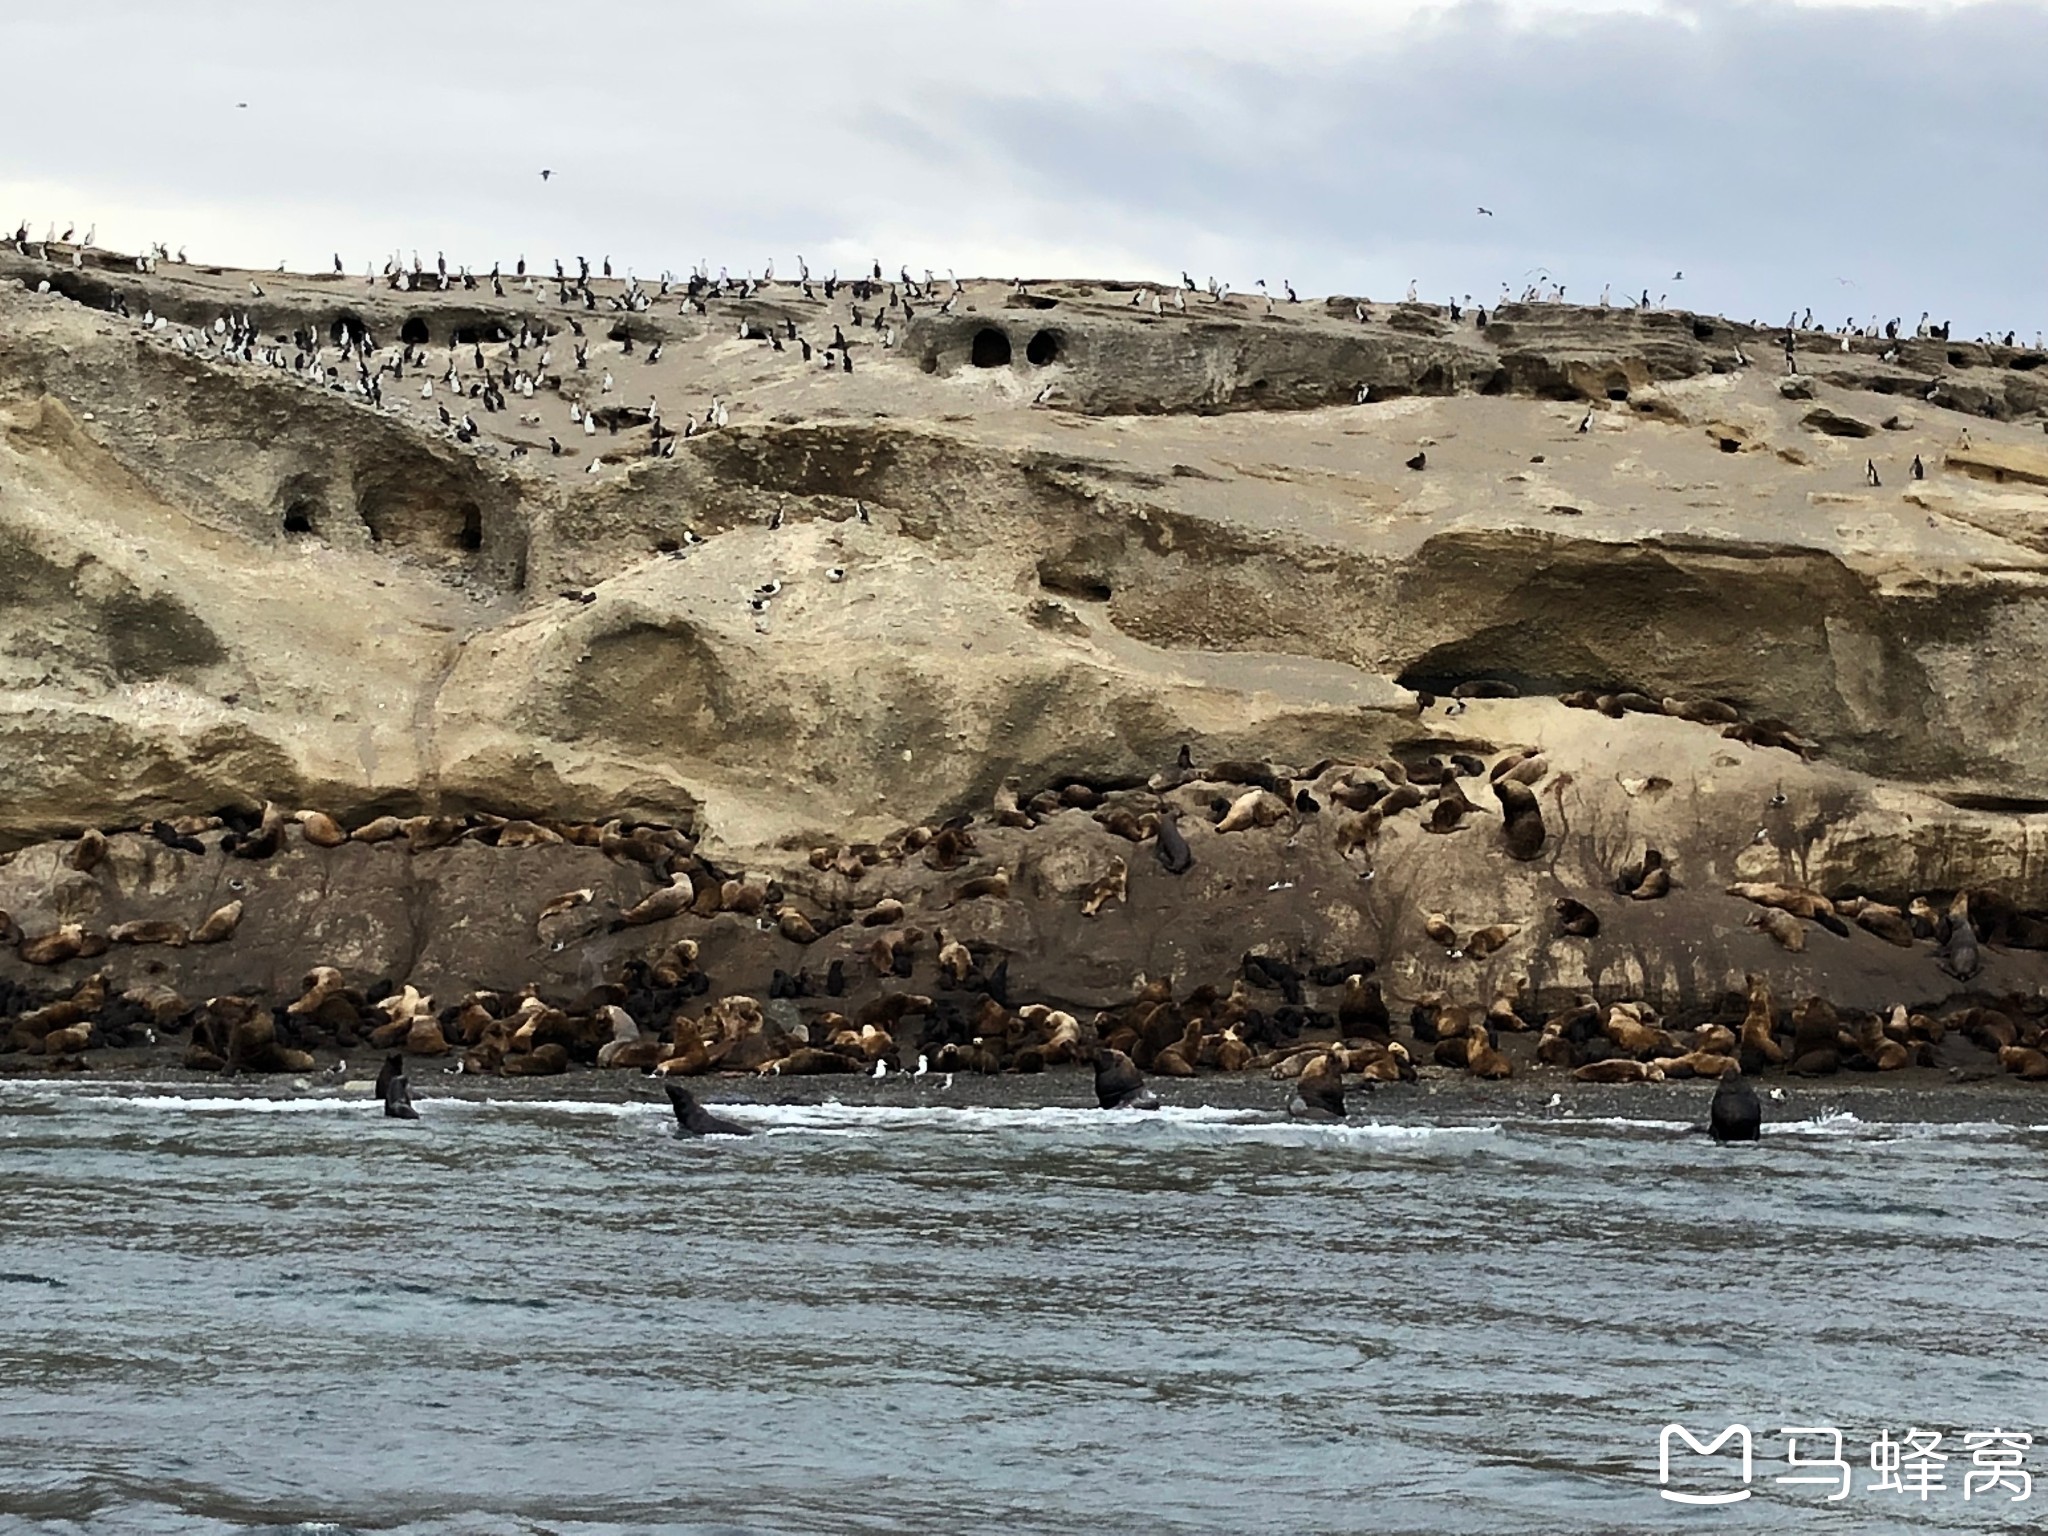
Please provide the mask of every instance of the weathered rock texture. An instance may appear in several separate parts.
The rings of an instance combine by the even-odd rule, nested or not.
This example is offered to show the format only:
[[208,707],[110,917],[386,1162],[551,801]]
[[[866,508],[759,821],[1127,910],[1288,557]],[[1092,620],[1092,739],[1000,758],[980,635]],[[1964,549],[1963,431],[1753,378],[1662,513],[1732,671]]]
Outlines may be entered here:
[[[2048,907],[2048,487],[2041,355],[1964,343],[1800,338],[1801,389],[1781,393],[1776,337],[1693,314],[1523,305],[1456,319],[1430,306],[1187,299],[1185,312],[1125,283],[969,284],[956,298],[759,293],[622,308],[619,282],[564,304],[554,284],[438,288],[237,273],[0,255],[0,784],[0,905],[28,930],[162,914],[195,924],[240,880],[245,924],[228,944],[75,960],[201,990],[259,986],[287,996],[315,962],[434,987],[583,983],[664,932],[539,937],[533,914],[564,887],[595,886],[605,915],[646,894],[645,873],[588,848],[299,848],[256,866],[126,837],[92,877],[67,874],[55,839],[227,807],[320,807],[351,826],[383,813],[463,813],[680,827],[722,875],[752,872],[826,920],[886,893],[1005,953],[1038,993],[1080,1004],[1128,995],[1139,973],[1203,979],[1250,949],[1377,954],[1404,990],[1526,976],[1541,987],[1708,996],[1771,964],[1872,1004],[1948,990],[1930,955],[1827,934],[1794,957],[1751,928],[1727,881],[1766,878],[1896,899],[1975,886]],[[1239,835],[1208,832],[1205,801],[1182,807],[1198,864],[1178,879],[1077,812],[988,836],[976,872],[1007,868],[1014,894],[938,918],[946,883],[887,860],[857,891],[806,856],[987,809],[998,786],[1135,788],[1187,744],[1195,758],[1311,763],[1543,746],[1552,841],[1540,862],[1507,861],[1483,779],[1468,829],[1440,837],[1394,821],[1370,858],[1335,851],[1331,809]],[[1648,841],[1676,854],[1682,888],[1665,903],[1620,906],[1596,947],[1557,939],[1550,901],[1597,888]],[[1581,689],[1723,701],[1819,744],[1814,762],[1677,719],[1569,710],[1549,696]],[[1429,952],[1423,911],[1522,928],[1484,964]],[[368,329],[387,364],[408,334],[425,343],[369,404],[336,340]],[[1080,896],[1119,853],[1131,864],[1129,900],[1083,920]],[[808,959],[778,936],[734,959],[736,985]],[[1471,679],[1506,681],[1524,697],[1444,702]],[[1992,956],[1993,982],[2030,985],[2027,956]],[[255,338],[234,356],[221,346],[245,316]]]

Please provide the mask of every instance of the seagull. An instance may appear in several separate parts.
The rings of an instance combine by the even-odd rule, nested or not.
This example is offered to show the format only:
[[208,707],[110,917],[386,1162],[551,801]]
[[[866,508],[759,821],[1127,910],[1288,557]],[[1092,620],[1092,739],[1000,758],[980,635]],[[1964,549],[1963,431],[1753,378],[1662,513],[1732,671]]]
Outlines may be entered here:
[[544,182],[550,179],[552,175],[552,170],[544,168],[539,173]]
[[1477,207],[1477,213],[1484,216],[1493,217],[1493,211],[1483,206]]
[[924,1054],[920,1054],[917,1061],[917,1065],[912,1075],[919,1079],[927,1075],[929,1070],[928,1059]]
[[886,1077],[888,1069],[885,1061],[877,1060],[871,1075],[876,1080],[880,1080]]

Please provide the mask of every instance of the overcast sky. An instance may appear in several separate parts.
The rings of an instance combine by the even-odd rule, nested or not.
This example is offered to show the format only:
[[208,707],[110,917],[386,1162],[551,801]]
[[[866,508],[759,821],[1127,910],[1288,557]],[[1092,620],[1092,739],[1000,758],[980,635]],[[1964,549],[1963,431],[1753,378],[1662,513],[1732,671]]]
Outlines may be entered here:
[[1558,0],[1444,4],[1413,0],[1173,0],[747,0],[741,5],[565,5],[556,0],[331,5],[144,0],[0,4],[8,132],[0,142],[0,220],[98,226],[100,243],[132,248],[155,238],[216,261],[325,267],[338,249],[353,270],[395,249],[475,264],[604,255],[647,276],[700,261],[745,270],[899,265],[1004,277],[1022,274],[1293,281],[1302,292],[1494,296],[1546,273],[1588,301],[1604,286],[1770,322],[1811,304],[1818,317],[1952,315],[1959,334],[2048,323],[2048,3],[1728,4]]

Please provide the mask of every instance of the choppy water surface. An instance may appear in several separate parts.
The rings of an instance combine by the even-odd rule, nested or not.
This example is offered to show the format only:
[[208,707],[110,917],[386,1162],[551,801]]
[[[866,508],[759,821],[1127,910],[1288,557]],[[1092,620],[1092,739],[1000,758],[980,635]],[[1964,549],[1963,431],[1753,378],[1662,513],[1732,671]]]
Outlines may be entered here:
[[[2025,1505],[1962,1499],[1963,1432],[2003,1426],[2042,1436],[2029,1466],[2048,1477],[2048,1313],[2040,1306],[2048,1133],[2014,1125],[1877,1126],[1842,1115],[1772,1127],[1760,1148],[1717,1149],[1675,1124],[1540,1118],[1297,1129],[1245,1111],[1182,1109],[1144,1117],[1061,1110],[825,1106],[734,1109],[768,1133],[743,1142],[678,1143],[666,1106],[420,1100],[420,1124],[385,1123],[359,1100],[194,1098],[68,1082],[0,1086],[0,1528],[42,1531],[396,1530],[401,1532],[860,1531],[1626,1531],[1686,1528],[1982,1531],[2040,1522],[2048,1486]],[[1656,1497],[1658,1428],[1675,1417],[1702,1431],[1744,1420],[1759,1435],[1754,1499],[1738,1508],[1689,1513]],[[1868,1439],[1916,1426],[1947,1431],[1948,1486],[1925,1501],[1866,1490]],[[1818,1489],[1777,1487],[1784,1424],[1839,1425],[1858,1468],[1851,1497],[1823,1511]]]

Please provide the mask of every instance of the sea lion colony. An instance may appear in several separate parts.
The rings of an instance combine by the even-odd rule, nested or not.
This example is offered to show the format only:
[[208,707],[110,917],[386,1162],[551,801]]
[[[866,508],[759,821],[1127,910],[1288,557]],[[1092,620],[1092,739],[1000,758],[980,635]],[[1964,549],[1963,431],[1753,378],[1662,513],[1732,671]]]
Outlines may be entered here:
[[[1029,1071],[1121,1051],[1138,1072],[1556,1072],[1610,1079],[1959,1064],[1960,1042],[2036,1077],[2043,936],[2023,795],[1996,803],[2027,744],[1934,684],[1958,648],[1986,651],[1981,591],[2009,579],[1970,569],[1966,633],[1887,628],[1889,609],[1847,609],[1903,593],[1918,625],[1957,541],[2024,519],[2035,462],[2007,441],[2048,407],[2035,363],[2011,342],[1951,343],[1941,327],[1787,330],[1820,379],[1753,385],[1750,330],[1697,316],[1577,310],[1526,294],[1490,317],[1435,306],[1259,301],[1211,287],[712,280],[483,280],[394,265],[343,300],[311,280],[57,251],[0,252],[39,328],[8,353],[0,384],[34,408],[0,420],[5,461],[30,479],[30,551],[60,573],[152,552],[124,531],[84,554],[52,544],[138,484],[189,499],[218,458],[189,458],[182,411],[246,399],[265,439],[202,558],[167,585],[60,610],[23,651],[8,641],[36,807],[9,819],[0,1011],[13,1070],[92,1064],[152,1038],[198,1070],[302,1072],[314,1051],[393,1048],[478,1071]],[[1528,540],[1568,596],[1533,607],[1528,588],[1467,595],[1436,579],[1362,601],[1375,569],[1262,526],[1218,534],[1229,508],[1336,507],[1376,546],[1448,525],[1442,556],[1422,541],[1415,562],[1512,567],[1520,549],[1455,526],[1471,467],[1491,453],[1513,517],[1590,519],[1551,486],[1573,455],[1630,487],[1661,443],[1775,496],[1771,475],[1803,476],[1802,525],[1843,562],[1895,514],[1833,441],[1901,433],[1903,547],[1863,585],[1715,584],[1802,569],[1806,551]],[[464,970],[461,932],[478,924],[475,900],[453,922],[453,956],[421,969],[422,935],[367,942],[254,872],[284,864],[324,901],[331,875],[365,921],[433,903],[438,859],[500,859],[522,944]],[[386,618],[433,605],[420,649],[360,669],[303,626],[286,648],[222,622],[246,590],[314,562]],[[1016,423],[1078,443],[1117,411],[1219,417],[1164,430],[1157,474],[1035,446],[1025,480],[1005,480]],[[206,752],[62,779],[74,719],[121,729],[171,697],[177,754],[207,724]],[[506,643],[471,717],[559,677],[567,722],[506,707],[507,729],[450,753],[449,670]],[[561,471],[576,442],[531,457],[559,407],[637,460],[673,460],[605,487]],[[367,536],[338,520],[328,440],[264,459],[305,401],[324,433],[362,431],[352,473]],[[1801,446],[1780,443],[1787,404],[1821,390],[1917,396],[1934,424],[1791,404]],[[1314,492],[1288,489],[1298,466],[1250,462],[1229,411],[1259,411],[1301,453]],[[709,398],[667,422],[610,400],[623,369]],[[1136,664],[1126,632],[1174,666],[1093,716],[1070,707]],[[835,423],[855,401],[976,425],[990,436]],[[1486,447],[1480,400],[1574,402]],[[788,738],[748,703],[814,687],[817,728]],[[729,834],[771,767],[783,795],[752,842]],[[1437,398],[1457,444],[1395,433],[1403,412]],[[897,636],[958,650],[949,667],[891,672]],[[1236,652],[1343,660],[1323,669],[1217,671]],[[400,505],[381,465],[426,436],[432,455],[404,461],[420,506]],[[743,570],[744,619],[684,574]],[[1021,747],[1012,722],[1075,719],[1074,735]],[[962,560],[1023,531],[1019,571]],[[85,466],[86,517],[45,472]],[[663,686],[669,670],[719,655],[689,690]],[[2028,566],[2009,540],[1985,546],[1998,571]],[[1784,508],[1727,538],[1785,533]],[[960,581],[962,611],[916,603]],[[1651,550],[1612,582],[1610,549]],[[924,823],[884,834],[893,798]]]
[[[589,847],[642,872],[646,893],[626,904],[600,901],[590,886],[563,892],[532,915],[536,940],[554,950],[601,933],[644,932],[646,951],[572,997],[529,986],[438,1001],[394,980],[350,981],[337,966],[316,966],[289,999],[242,993],[189,1000],[162,983],[115,987],[103,971],[63,989],[6,988],[7,1050],[38,1070],[85,1069],[98,1049],[161,1044],[190,1072],[309,1073],[319,1052],[392,1051],[378,1089],[392,1115],[410,1115],[403,1058],[450,1058],[461,1073],[535,1077],[587,1066],[676,1077],[738,1072],[782,1076],[906,1071],[1020,1073],[1112,1060],[1130,1075],[1103,1104],[1137,1102],[1144,1073],[1167,1078],[1252,1070],[1295,1083],[1295,1114],[1341,1119],[1343,1083],[1411,1082],[1427,1066],[1494,1081],[1533,1069],[1604,1083],[1941,1067],[1948,1038],[1964,1038],[2019,1078],[2048,1081],[2048,1000],[2037,994],[1974,998],[1956,1007],[1839,1010],[1817,994],[1781,1005],[1763,973],[1714,1006],[1668,1017],[1642,999],[1578,997],[1543,1008],[1521,978],[1491,994],[1440,989],[1392,1006],[1375,977],[1385,956],[1246,953],[1233,976],[1144,980],[1122,1006],[1081,1012],[1014,996],[1005,952],[958,936],[972,904],[1012,901],[1010,867],[988,865],[979,843],[998,829],[1026,833],[1012,866],[1030,860],[1028,833],[1057,819],[1085,818],[1100,829],[1102,873],[1082,890],[1080,913],[1094,919],[1127,898],[1132,863],[1149,859],[1163,879],[1182,877],[1196,862],[1182,823],[1220,837],[1286,829],[1292,838],[1324,838],[1369,881],[1375,845],[1405,822],[1427,836],[1486,836],[1504,860],[1532,860],[1545,844],[1540,794],[1551,772],[1541,752],[1524,746],[1487,761],[1468,753],[1365,764],[1176,761],[1140,787],[1104,791],[1073,782],[1026,795],[1007,783],[985,815],[906,829],[880,845],[814,847],[809,867],[840,876],[840,904],[800,903],[779,883],[720,868],[676,827],[451,816],[376,817],[350,830],[319,810],[194,817],[77,838],[63,860],[72,878],[96,880],[120,840],[232,869],[275,858],[293,842],[319,851],[371,844],[400,859],[465,841],[503,850]],[[1724,891],[1785,951],[1802,951],[1808,932],[1924,954],[1928,997],[1978,976],[1982,948],[2048,950],[2048,920],[1987,891],[1960,891],[1898,907],[1774,882],[1736,882]],[[1530,924],[1589,945],[1600,943],[1600,910],[1665,899],[1681,877],[1656,847],[1619,863],[1608,886],[1474,928],[1434,911],[1421,914],[1423,936],[1453,960],[1483,961]],[[188,925],[175,915],[29,933],[0,912],[0,934],[26,964],[48,969],[123,951],[232,943],[244,906],[236,898]],[[775,962],[765,997],[722,989],[699,961],[714,929]],[[910,904],[881,890],[910,867],[943,877]],[[1734,731],[1719,711],[1671,700],[1666,713]]]

